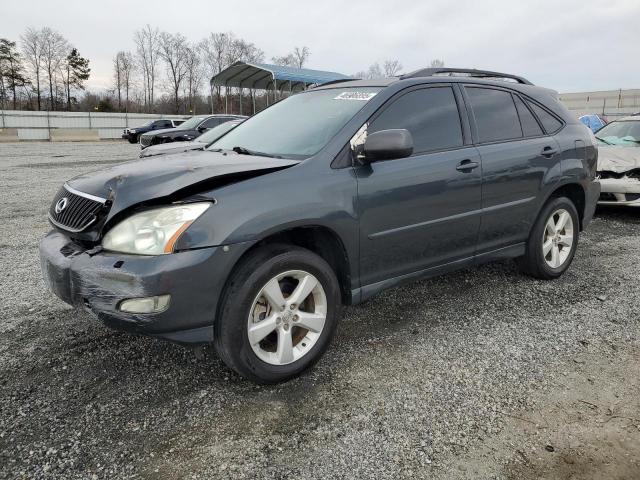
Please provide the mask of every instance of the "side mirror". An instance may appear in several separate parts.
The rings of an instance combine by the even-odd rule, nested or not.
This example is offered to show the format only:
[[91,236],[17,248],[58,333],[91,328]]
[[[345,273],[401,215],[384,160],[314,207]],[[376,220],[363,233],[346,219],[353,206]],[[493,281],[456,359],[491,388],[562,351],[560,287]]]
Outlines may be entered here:
[[391,129],[387,130],[382,130],[368,135],[363,146],[364,162],[369,163],[382,160],[406,158],[413,153],[413,139],[411,133],[405,129]]
[[205,127],[199,127],[198,130],[201,133],[203,133],[207,131],[209,129]]

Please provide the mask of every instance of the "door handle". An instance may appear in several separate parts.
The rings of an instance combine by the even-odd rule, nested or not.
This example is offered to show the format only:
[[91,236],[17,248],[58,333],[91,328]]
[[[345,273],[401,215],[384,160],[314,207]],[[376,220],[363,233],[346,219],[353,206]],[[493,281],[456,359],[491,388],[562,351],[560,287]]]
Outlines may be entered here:
[[545,146],[547,147],[544,147],[541,153],[544,157],[549,158],[550,158],[555,155],[559,151],[555,148],[550,146]]
[[456,168],[456,170],[466,173],[470,172],[474,169],[478,167],[479,167],[479,163],[468,159],[461,161]]

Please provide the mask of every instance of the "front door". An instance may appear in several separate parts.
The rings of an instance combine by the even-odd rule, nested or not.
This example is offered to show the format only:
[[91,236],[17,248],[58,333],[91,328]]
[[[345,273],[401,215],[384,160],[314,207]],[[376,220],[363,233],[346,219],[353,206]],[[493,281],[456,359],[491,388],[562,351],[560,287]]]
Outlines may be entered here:
[[481,176],[480,157],[475,147],[465,144],[458,105],[452,86],[433,86],[414,89],[397,97],[368,124],[367,133],[394,128],[405,128],[411,132],[414,140],[414,154],[407,158],[382,161],[355,167],[358,184],[358,211],[360,220],[361,286],[474,256],[480,222],[481,198]]

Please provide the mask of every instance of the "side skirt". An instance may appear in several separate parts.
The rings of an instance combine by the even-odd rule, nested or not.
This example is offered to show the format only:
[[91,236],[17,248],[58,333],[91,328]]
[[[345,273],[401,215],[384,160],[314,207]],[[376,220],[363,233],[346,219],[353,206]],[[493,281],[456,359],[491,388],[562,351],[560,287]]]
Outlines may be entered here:
[[380,292],[387,289],[418,280],[422,280],[465,268],[475,266],[494,261],[518,257],[524,255],[526,244],[523,242],[518,244],[487,252],[448,263],[387,279],[373,284],[367,285],[351,291],[352,304],[354,305],[368,300]]

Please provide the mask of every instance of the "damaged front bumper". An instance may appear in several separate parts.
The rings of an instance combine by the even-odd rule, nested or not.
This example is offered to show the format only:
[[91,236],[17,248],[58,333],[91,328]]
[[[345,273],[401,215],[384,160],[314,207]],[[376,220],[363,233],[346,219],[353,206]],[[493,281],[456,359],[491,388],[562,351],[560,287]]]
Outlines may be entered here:
[[624,176],[620,178],[604,178],[600,179],[601,189],[601,195],[597,204],[602,205],[640,206],[640,178]]
[[[228,248],[210,247],[157,256],[130,255],[104,251],[95,253],[75,244],[68,236],[53,230],[40,243],[41,266],[45,280],[51,290],[61,299],[71,305],[89,310],[109,327],[154,336],[181,343],[206,343],[213,341],[213,324],[225,280],[242,252],[242,244],[232,245]],[[169,304],[162,312],[138,314],[120,310],[122,302],[132,298],[171,295]]]

